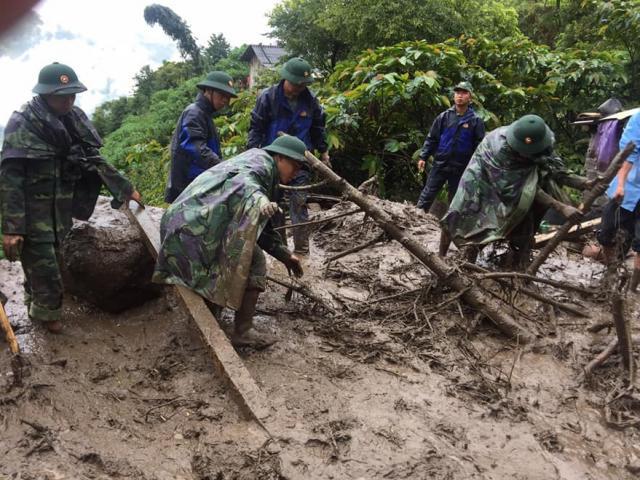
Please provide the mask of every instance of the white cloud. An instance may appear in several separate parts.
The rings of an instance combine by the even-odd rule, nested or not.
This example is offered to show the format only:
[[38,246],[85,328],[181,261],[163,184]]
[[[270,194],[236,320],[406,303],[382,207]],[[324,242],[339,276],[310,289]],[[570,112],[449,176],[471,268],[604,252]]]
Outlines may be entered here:
[[[13,110],[29,99],[39,71],[44,65],[57,61],[72,66],[90,91],[78,95],[77,104],[90,113],[100,102],[131,93],[134,75],[145,65],[157,66],[164,60],[179,60],[179,55],[173,41],[157,26],[151,27],[145,23],[143,16],[144,7],[155,2],[151,0],[108,1],[102,0],[80,2],[68,0],[44,0],[35,8],[42,21],[43,40],[16,58],[0,55],[0,92],[0,125],[4,124]],[[232,46],[248,43],[272,43],[264,34],[268,31],[266,15],[278,0],[236,0],[232,2],[205,2],[193,0],[155,0],[160,4],[170,7],[189,24],[200,45],[204,45],[212,33],[223,33]]]

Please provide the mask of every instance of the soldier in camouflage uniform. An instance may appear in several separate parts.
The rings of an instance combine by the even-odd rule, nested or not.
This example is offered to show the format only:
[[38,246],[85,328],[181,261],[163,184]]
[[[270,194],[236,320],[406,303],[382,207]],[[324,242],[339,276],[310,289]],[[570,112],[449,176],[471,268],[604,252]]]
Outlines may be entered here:
[[140,196],[127,179],[122,176],[100,156],[101,139],[83,111],[73,106],[76,94],[86,90],[74,71],[66,65],[54,63],[40,70],[38,83],[33,90],[36,96],[12,114],[6,127],[0,160],[0,210],[3,249],[7,258],[12,261],[20,260],[25,274],[25,300],[28,306],[30,318],[44,322],[50,331],[56,333],[61,330],[62,285],[58,260],[60,247],[72,224],[72,218],[88,219],[92,213],[101,187],[103,183],[114,196],[113,207],[131,199],[140,201]]
[[[499,128],[489,133],[476,150],[461,179],[458,190],[442,223],[458,247],[468,246],[479,247],[495,241],[508,240],[516,262],[521,265],[528,261],[534,235],[547,209],[553,207],[566,218],[579,216],[582,212],[568,204],[569,200],[559,185],[564,185],[579,189],[591,188],[595,182],[566,172],[563,161],[553,153],[554,135],[542,119],[535,115],[527,115],[508,126]],[[470,256],[474,259],[480,248],[470,248]]]
[[306,148],[304,142],[286,134],[274,140],[272,144],[261,149],[254,148],[221,163],[199,175],[170,206],[163,216],[161,224],[161,246],[153,278],[155,282],[181,285],[191,289],[219,308],[217,315],[223,306],[236,310],[232,343],[237,346],[268,346],[276,340],[253,331],[253,316],[259,293],[265,290],[266,278],[266,264],[262,249],[286,265],[288,269],[298,276],[302,275],[300,260],[287,249],[280,236],[273,229],[270,219],[278,210],[276,202],[279,183],[287,184],[307,162],[304,155]]

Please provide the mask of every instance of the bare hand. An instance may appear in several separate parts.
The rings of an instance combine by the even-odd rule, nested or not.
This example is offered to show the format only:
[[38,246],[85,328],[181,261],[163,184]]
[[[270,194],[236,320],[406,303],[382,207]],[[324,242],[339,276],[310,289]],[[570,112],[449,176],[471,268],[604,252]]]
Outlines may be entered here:
[[289,259],[284,262],[286,267],[297,277],[302,277],[304,272],[302,266],[300,259],[296,255],[292,254]]
[[613,197],[613,200],[618,203],[622,203],[622,201],[624,197],[625,192],[624,191],[624,186],[620,185],[619,185],[616,190]]
[[426,164],[425,160],[420,159],[417,164],[418,170],[420,172],[424,172]]
[[135,201],[140,207],[144,208],[144,204],[142,202],[142,198],[140,193],[136,190],[134,190],[130,197],[130,200]]
[[3,238],[3,249],[7,259],[12,262],[19,260],[21,253],[24,240],[24,237],[20,235],[7,235],[5,234]]
[[276,202],[270,202],[265,204],[260,208],[260,212],[263,217],[270,218],[278,212],[281,212],[280,208]]

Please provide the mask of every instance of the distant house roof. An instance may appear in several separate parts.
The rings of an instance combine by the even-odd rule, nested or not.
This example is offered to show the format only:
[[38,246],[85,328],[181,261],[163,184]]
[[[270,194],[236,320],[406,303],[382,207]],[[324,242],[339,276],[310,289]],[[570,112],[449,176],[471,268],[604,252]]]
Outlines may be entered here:
[[279,59],[288,53],[282,48],[277,46],[256,44],[257,45],[249,45],[241,57],[241,60],[249,62],[255,55],[261,64],[266,67],[271,67],[278,63]]

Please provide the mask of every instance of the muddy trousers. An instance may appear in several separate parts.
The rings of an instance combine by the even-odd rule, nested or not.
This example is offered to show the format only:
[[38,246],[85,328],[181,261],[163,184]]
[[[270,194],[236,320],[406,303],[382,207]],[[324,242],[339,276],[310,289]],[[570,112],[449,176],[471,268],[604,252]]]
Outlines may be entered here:
[[58,246],[53,243],[39,243],[30,241],[26,237],[21,254],[21,261],[25,277],[24,287],[25,291],[25,300],[30,318],[44,322],[56,321],[61,320],[63,291],[63,287],[59,264],[59,255]]
[[[291,223],[295,225],[309,221],[308,209],[306,204],[307,200],[307,193],[292,191],[289,195],[289,210],[291,219]],[[307,253],[309,249],[309,232],[307,227],[298,227],[293,229],[294,248],[297,253]],[[309,185],[311,178],[311,173],[302,168],[289,184],[295,187]]]
[[448,201],[451,202],[457,190],[463,171],[455,172],[451,172],[445,171],[443,167],[434,166],[429,173],[426,183],[420,195],[417,203],[417,207],[423,209],[428,213],[439,192],[446,183],[448,187]]
[[253,324],[253,318],[259,294],[265,291],[266,287],[266,279],[267,269],[266,260],[263,252],[257,245],[254,249],[248,280],[240,308],[236,311],[235,318],[235,331],[241,334],[252,328]]

